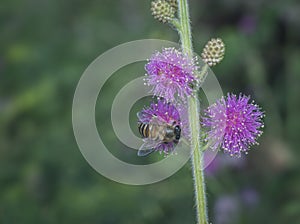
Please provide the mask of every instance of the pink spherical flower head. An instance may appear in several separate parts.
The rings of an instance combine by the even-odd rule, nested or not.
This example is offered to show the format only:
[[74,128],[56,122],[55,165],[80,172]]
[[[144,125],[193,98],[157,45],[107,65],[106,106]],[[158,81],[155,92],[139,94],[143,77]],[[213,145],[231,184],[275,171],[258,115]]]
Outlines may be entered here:
[[198,85],[197,81],[194,76],[198,68],[196,58],[189,57],[189,56],[179,51],[174,48],[165,48],[161,52],[157,52],[150,58],[149,62],[145,65],[145,69],[147,73],[145,80],[146,84],[153,87],[153,94],[165,98],[169,102],[174,102],[177,95],[181,100],[185,100],[185,98],[193,93],[193,88]]
[[[154,151],[164,152],[162,153],[168,154],[174,151],[174,149],[178,142],[181,134],[181,126],[180,115],[178,111],[175,106],[161,99],[158,99],[157,103],[151,103],[149,107],[145,107],[143,110],[138,113],[138,118],[139,128],[140,132],[145,133],[145,128],[151,129],[162,130],[156,127],[160,127],[163,129],[167,127],[173,127],[169,130],[174,130],[174,133],[170,133],[173,135],[174,141],[165,141],[151,137],[144,136],[144,143],[141,147],[138,153],[141,157],[149,154]],[[149,132],[148,129],[146,132]],[[175,128],[177,129],[175,132]]]
[[235,94],[228,94],[226,99],[224,97],[211,106],[205,111],[205,115],[202,119],[203,126],[209,128],[206,140],[211,143],[211,148],[216,149],[221,148],[232,156],[240,157],[242,152],[246,153],[252,145],[258,144],[256,140],[262,133],[261,129],[264,125],[262,119],[264,117],[264,113],[260,109],[254,102],[249,103],[250,97],[245,96],[240,94],[238,98]]

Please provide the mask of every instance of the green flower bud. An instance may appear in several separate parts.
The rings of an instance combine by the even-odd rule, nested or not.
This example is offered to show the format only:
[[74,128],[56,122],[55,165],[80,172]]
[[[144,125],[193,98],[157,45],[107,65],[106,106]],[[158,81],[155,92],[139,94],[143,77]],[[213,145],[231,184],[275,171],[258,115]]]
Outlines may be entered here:
[[175,16],[175,11],[176,11],[168,2],[161,0],[156,0],[158,1],[153,1],[151,4],[151,8],[152,14],[154,17],[154,18],[163,23],[167,23],[171,21]]
[[212,38],[205,46],[201,55],[202,56],[202,60],[210,66],[214,66],[219,63],[221,62],[224,57],[225,51],[225,45],[221,39],[219,38],[216,39]]

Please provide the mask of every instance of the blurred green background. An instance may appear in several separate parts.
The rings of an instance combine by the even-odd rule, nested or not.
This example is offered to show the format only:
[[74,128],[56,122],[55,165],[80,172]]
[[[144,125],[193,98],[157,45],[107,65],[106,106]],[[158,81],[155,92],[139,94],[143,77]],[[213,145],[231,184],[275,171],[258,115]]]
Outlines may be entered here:
[[[86,67],[100,54],[117,45],[131,40],[153,38],[179,41],[176,32],[153,19],[149,10],[150,0],[100,0],[96,1],[72,0],[61,1],[55,0],[1,0],[0,8],[0,223],[99,223],[144,224],[157,223],[195,223],[191,172],[189,163],[173,176],[159,183],[146,186],[128,186],[113,182],[101,176],[90,167],[81,154],[75,141],[72,129],[71,116],[72,99],[77,83]],[[238,223],[300,223],[300,180],[299,176],[300,118],[300,5],[298,0],[275,1],[259,0],[246,1],[238,0],[190,0],[194,47],[197,54],[211,37],[222,37],[227,46],[225,60],[213,69],[225,91],[249,94],[262,106],[266,113],[264,135],[258,140],[261,144],[251,151],[248,156],[239,160],[229,158],[221,153],[206,171],[207,181],[207,194],[210,220],[215,224]],[[106,100],[97,106],[98,113],[109,113],[113,97],[124,84],[133,78],[144,74],[142,62],[119,72],[110,79],[106,89]],[[125,148],[114,136],[109,119],[102,120],[100,115],[97,121],[99,129],[104,130],[106,141],[114,145],[114,154]],[[128,149],[128,154],[122,156],[125,161],[135,156],[135,151]],[[133,125],[137,118],[131,116]]]

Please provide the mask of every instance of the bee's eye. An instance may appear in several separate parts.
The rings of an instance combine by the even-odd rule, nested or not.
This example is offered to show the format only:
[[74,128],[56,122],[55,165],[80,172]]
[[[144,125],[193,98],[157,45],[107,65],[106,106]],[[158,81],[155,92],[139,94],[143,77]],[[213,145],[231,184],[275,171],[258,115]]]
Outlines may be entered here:
[[181,130],[181,128],[177,125],[174,129],[174,134],[175,132],[176,136],[180,136]]

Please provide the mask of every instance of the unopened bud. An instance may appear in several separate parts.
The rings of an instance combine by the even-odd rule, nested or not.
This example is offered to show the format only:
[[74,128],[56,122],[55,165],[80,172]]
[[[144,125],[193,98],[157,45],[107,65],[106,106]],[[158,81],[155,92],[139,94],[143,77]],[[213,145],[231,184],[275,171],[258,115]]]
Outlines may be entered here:
[[205,46],[201,55],[202,56],[202,60],[210,66],[214,66],[219,63],[221,62],[224,57],[225,51],[225,45],[221,39],[219,38],[216,39],[212,38]]
[[171,21],[175,16],[175,11],[177,10],[173,7],[171,5],[169,2],[161,0],[156,0],[158,1],[153,1],[151,4],[151,8],[152,14],[154,17],[154,18],[163,23],[167,23]]
[[178,5],[177,0],[165,0],[175,9],[175,13],[177,11],[178,7]]

